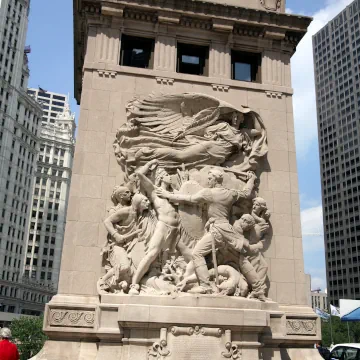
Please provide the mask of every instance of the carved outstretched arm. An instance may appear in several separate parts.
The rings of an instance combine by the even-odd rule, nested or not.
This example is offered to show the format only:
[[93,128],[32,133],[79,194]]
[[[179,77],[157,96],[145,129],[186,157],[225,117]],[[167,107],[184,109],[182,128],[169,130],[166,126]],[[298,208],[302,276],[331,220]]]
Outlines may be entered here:
[[136,171],[136,175],[137,175],[141,185],[145,190],[145,191],[148,195],[149,196],[153,197],[155,194],[154,189],[155,191],[155,186],[151,181],[146,175],[149,171],[158,166],[158,161],[159,160],[155,159],[148,162],[148,163],[141,167]]
[[147,194],[152,197],[154,193],[155,188],[156,189],[154,184],[152,183],[150,179],[146,177],[143,173],[139,172],[137,174],[141,184]]
[[239,192],[239,198],[250,199],[255,185],[255,182],[257,178],[255,174],[251,172],[249,174],[249,178],[245,186],[242,191]]
[[159,163],[157,159],[155,159],[148,162],[148,163],[138,169],[136,172],[138,175],[141,174],[145,175],[150,171],[152,167],[154,167],[158,166]]
[[171,193],[164,190],[160,188],[159,187],[156,191],[156,192],[159,197],[166,198],[172,202],[180,203],[184,203],[199,204],[206,202],[206,198],[204,195],[204,190],[202,190],[197,193],[193,195],[182,194],[178,193]]

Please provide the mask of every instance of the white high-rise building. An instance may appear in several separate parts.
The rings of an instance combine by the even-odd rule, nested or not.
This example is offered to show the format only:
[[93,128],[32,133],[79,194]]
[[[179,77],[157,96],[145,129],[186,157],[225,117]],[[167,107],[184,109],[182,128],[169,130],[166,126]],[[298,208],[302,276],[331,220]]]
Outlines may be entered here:
[[29,73],[27,53],[31,50],[25,46],[26,35],[28,26],[29,0],[1,0],[0,5],[0,326],[13,318],[17,314],[41,314],[44,304],[52,294],[48,289],[21,279],[21,273],[26,246],[28,223],[36,164],[42,114],[42,106],[27,94],[27,88]]
[[58,115],[64,112],[69,101],[68,96],[61,94],[53,92],[47,91],[41,88],[36,89],[34,88],[29,88],[27,92],[31,96],[35,98],[42,105],[43,109],[43,113],[42,124],[54,124],[56,119]]
[[[53,119],[51,102],[54,98],[54,93],[47,92],[49,101],[48,106],[51,110],[48,117],[44,115],[40,138],[40,150],[38,158],[31,211],[31,217],[29,225],[29,232],[26,251],[26,259],[23,271],[24,277],[34,280],[43,285],[56,289],[58,283],[67,209],[75,143],[74,137],[75,131],[75,115],[71,113],[66,96],[57,93],[56,97],[65,99],[61,112]],[[46,94],[38,91],[32,94],[40,101],[39,94]]]

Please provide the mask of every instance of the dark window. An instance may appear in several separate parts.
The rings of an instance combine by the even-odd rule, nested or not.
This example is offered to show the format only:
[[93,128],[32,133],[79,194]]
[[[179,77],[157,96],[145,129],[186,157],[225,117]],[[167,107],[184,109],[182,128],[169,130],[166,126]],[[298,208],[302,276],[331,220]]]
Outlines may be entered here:
[[64,103],[59,102],[57,101],[53,101],[52,104],[58,106],[64,106]]
[[142,68],[153,68],[153,63],[154,46],[155,42],[154,39],[150,39],[130,36],[123,34],[121,42],[121,54],[120,65]]
[[48,93],[39,91],[38,94],[38,96],[48,98],[50,98],[50,94]]
[[209,47],[190,44],[177,43],[177,73],[184,73],[196,75],[208,75],[208,65],[209,51]]
[[65,97],[63,96],[53,95],[53,99],[55,99],[65,101]]
[[231,54],[232,72],[232,79],[236,80],[252,82],[260,82],[261,66],[261,54],[255,54],[237,51],[232,50]]

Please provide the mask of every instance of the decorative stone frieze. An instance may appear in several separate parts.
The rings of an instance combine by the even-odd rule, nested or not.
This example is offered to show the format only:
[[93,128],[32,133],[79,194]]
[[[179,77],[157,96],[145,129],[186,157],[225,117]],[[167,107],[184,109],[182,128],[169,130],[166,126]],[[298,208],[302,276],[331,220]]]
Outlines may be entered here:
[[308,335],[313,336],[317,335],[317,333],[316,320],[312,320],[306,319],[308,320],[296,319],[287,319],[286,324],[287,335]]
[[158,17],[156,13],[154,12],[149,12],[141,10],[135,9],[126,8],[124,11],[124,18],[129,18],[129,19],[145,21],[154,23],[158,21]]
[[93,328],[95,321],[95,311],[74,310],[60,309],[50,309],[50,313],[48,319],[50,326],[67,327],[80,327]]
[[239,25],[235,25],[237,26],[234,26],[234,34],[237,34],[242,36],[255,37],[262,37],[263,35],[263,29],[258,27],[247,27]]
[[181,26],[206,30],[208,30],[212,29],[212,24],[211,20],[194,18],[190,17],[185,17],[185,16],[181,18],[180,23]]

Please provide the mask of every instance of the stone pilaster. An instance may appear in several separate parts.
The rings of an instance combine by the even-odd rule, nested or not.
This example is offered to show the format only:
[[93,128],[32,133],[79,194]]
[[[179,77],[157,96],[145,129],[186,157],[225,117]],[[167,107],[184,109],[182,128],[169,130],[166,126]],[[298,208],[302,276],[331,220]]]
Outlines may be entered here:
[[291,78],[290,59],[290,55],[274,51],[267,50],[263,52],[262,65],[262,80],[264,84],[267,84],[291,87]]
[[209,72],[209,77],[220,77],[229,79],[231,76],[231,58],[230,49],[228,44],[220,43],[213,42],[210,49],[209,60],[210,67]]
[[175,37],[160,35],[157,38],[155,46],[154,63],[154,69],[156,70],[176,72],[176,41]]
[[120,53],[121,31],[118,29],[99,27],[97,31],[96,39],[95,54],[94,58],[95,62],[105,63],[110,64],[119,64]]

